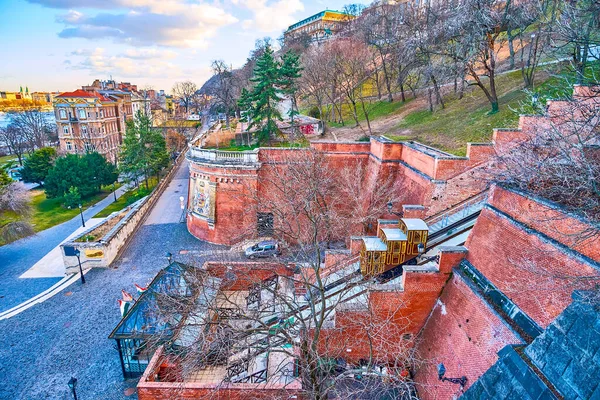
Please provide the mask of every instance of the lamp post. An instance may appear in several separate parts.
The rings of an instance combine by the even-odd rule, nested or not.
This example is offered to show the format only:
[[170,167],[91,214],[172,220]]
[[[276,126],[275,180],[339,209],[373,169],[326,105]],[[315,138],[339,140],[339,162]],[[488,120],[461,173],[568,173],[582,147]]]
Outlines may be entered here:
[[403,213],[401,212],[394,212],[393,209],[393,205],[392,201],[389,201],[387,204],[387,209],[389,214],[395,215],[401,218],[403,217]]
[[467,381],[467,377],[463,376],[459,378],[448,378],[444,376],[446,371],[446,369],[443,363],[439,363],[437,367],[438,373],[438,378],[441,382],[445,381],[456,384],[460,384],[461,388],[465,386]]
[[82,226],[85,227],[85,222],[82,210],[82,205],[80,204],[78,204],[78,207],[80,211],[80,214],[82,222]]
[[72,376],[68,383],[68,385],[72,392],[74,400],[78,400],[76,392],[77,379],[73,377]]
[[80,259],[80,251],[79,249],[75,249],[74,251],[76,258],[77,256],[80,273],[81,279],[82,284],[85,284],[85,280]]
[[116,192],[116,186],[114,181],[113,183],[113,191],[114,199],[115,203],[117,201]]

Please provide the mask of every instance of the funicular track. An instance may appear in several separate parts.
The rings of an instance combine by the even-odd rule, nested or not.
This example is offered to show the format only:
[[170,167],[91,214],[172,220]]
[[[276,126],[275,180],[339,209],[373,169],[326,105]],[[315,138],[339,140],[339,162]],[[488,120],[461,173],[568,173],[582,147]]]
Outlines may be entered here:
[[[276,321],[265,324],[269,331],[284,320],[288,321],[288,328],[297,329],[298,322],[289,323],[291,317],[310,318],[310,314],[322,312],[329,312],[339,304],[356,298],[365,294],[368,289],[368,283],[373,281],[363,276],[358,265],[360,257],[355,257],[346,262],[343,267],[324,278],[322,288],[316,287],[308,291],[304,296],[306,303],[288,311],[279,316]],[[430,228],[427,251],[432,250],[452,239],[470,230],[473,226],[487,199],[487,189],[461,202],[450,208],[430,217],[424,220]],[[377,277],[376,281],[381,284],[389,283],[403,274],[403,265],[411,264],[416,265],[424,265],[436,257],[428,257],[420,259],[417,257],[404,264],[396,266]],[[240,337],[246,339],[254,335],[259,336],[259,339],[246,345],[247,349],[264,343],[265,337],[271,334],[253,332]],[[281,344],[286,341],[281,337],[269,344]],[[329,282],[330,278],[336,275],[340,277]]]

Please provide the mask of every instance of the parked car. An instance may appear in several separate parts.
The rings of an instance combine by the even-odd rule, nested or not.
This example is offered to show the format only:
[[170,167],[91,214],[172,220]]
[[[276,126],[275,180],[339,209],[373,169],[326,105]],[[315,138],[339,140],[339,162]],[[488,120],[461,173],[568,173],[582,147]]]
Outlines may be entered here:
[[275,257],[281,254],[277,241],[270,240],[260,242],[246,249],[245,252],[246,257],[251,259],[265,257]]

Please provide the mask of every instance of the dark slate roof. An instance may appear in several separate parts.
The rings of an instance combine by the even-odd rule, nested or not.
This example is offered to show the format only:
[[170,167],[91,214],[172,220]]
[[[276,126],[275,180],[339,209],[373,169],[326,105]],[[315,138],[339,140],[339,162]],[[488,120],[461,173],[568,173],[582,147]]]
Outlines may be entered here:
[[526,348],[525,353],[562,394],[566,399],[600,399],[600,307],[587,300],[582,293],[575,293],[574,301],[531,345]]
[[600,307],[587,300],[583,293],[575,293],[573,297],[574,301],[546,330],[524,349],[511,346],[507,346],[498,353],[500,359],[467,390],[461,398],[465,400],[488,399],[520,399],[527,400],[564,398],[569,400],[600,399]]
[[469,388],[461,398],[461,400],[514,399],[530,400],[531,399],[557,399],[546,385],[517,352],[514,347],[509,345],[503,348],[498,354],[500,358],[496,363]]

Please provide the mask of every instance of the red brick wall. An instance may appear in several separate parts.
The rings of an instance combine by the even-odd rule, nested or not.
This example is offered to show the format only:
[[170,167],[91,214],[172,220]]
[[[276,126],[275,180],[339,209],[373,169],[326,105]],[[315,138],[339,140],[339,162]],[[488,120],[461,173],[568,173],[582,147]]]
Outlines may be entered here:
[[[488,169],[494,167],[489,159],[494,155],[494,148],[490,145],[469,146],[469,158],[438,158],[401,143],[386,142],[372,138],[370,143],[313,142],[311,148],[318,151],[329,172],[338,177],[341,186],[351,177],[361,188],[360,192],[366,194],[384,191],[394,203],[397,210],[404,204],[422,205],[426,207],[426,215],[432,215],[457,203],[485,189],[489,178]],[[256,235],[256,218],[255,209],[257,200],[278,192],[272,188],[286,163],[296,160],[305,160],[311,149],[284,149],[266,148],[259,151],[260,167],[256,170],[248,169],[220,168],[192,163],[190,173],[209,176],[211,180],[217,182],[216,197],[215,227],[209,227],[208,223],[190,214],[188,220],[188,230],[197,237],[214,243],[231,244],[239,241],[244,237]],[[357,225],[346,235],[363,234],[364,226]],[[368,208],[369,196],[362,197],[364,209]]]
[[274,389],[268,390],[262,387],[246,388],[236,389],[238,388],[197,388],[184,386],[176,383],[157,387],[153,384],[152,387],[144,386],[138,387],[138,400],[171,400],[200,399],[223,400],[274,399],[286,399],[291,398],[302,399],[302,391],[297,389],[296,390],[286,389]]
[[335,328],[322,330],[319,344],[321,353],[328,357],[342,357],[351,362],[357,362],[362,359],[368,359],[372,356],[379,362],[391,362],[408,359],[408,351],[414,346],[414,338],[423,326],[449,275],[435,272],[405,272],[403,287],[375,286],[370,289],[368,304],[359,309],[349,309],[343,305],[336,310],[335,319]]
[[590,258],[596,261],[600,261],[600,247],[597,236],[590,234],[600,229],[588,221],[568,213],[552,203],[520,194],[514,191],[508,190],[495,185],[490,192],[488,203],[515,219]]
[[460,275],[455,274],[445,287],[441,296],[418,339],[417,348],[417,366],[414,376],[420,398],[424,400],[445,400],[461,394],[459,385],[439,381],[437,375],[437,365],[441,362],[445,365],[447,377],[460,377],[464,375],[468,378],[467,387],[477,380],[497,359],[497,352],[508,344],[522,343],[518,337],[482,299],[472,291]]
[[[250,235],[255,234],[256,216],[253,205],[256,199],[257,175],[256,170],[245,170],[230,168],[218,168],[195,164],[190,162],[190,173],[191,177],[199,176],[207,178],[212,182],[216,182],[215,205],[215,221],[214,226],[210,226],[206,220],[192,213],[188,214],[187,221],[188,230],[196,237],[210,242],[222,244],[233,244]],[[191,210],[193,197],[191,184],[188,195],[188,210]]]
[[[489,209],[484,208],[466,242],[468,250],[467,259],[495,285],[541,326],[545,327],[570,304],[572,290],[588,288],[593,282],[566,277],[587,277],[600,276],[598,269],[576,257],[576,253],[567,251],[531,232],[525,230],[513,222]],[[496,191],[495,198],[512,198],[513,204],[519,204],[518,195],[503,192],[501,197]],[[528,208],[523,208],[519,215],[523,218],[527,218]],[[530,204],[526,201],[522,204]]]

